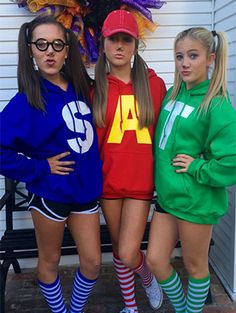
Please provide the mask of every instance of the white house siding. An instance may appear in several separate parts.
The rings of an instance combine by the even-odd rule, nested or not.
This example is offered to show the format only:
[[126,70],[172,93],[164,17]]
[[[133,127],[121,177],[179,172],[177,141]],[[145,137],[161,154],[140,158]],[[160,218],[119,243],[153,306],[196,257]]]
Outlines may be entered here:
[[[235,186],[230,188],[229,189],[229,213],[221,220],[220,224],[214,227],[213,236],[215,244],[211,251],[210,257],[210,261],[215,270],[228,292],[235,301],[236,299],[236,236],[235,197],[236,191]],[[226,31],[229,42],[228,77],[228,88],[232,102],[236,109],[236,30],[236,1],[229,0],[225,1],[217,0],[214,3],[214,26],[216,31],[219,30]]]

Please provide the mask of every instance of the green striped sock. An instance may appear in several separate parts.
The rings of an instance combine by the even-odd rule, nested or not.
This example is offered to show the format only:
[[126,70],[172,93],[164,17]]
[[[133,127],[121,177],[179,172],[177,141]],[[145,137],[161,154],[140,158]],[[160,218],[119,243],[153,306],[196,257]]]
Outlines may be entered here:
[[186,301],[185,296],[183,290],[182,284],[178,275],[176,271],[174,269],[173,272],[171,276],[167,279],[162,281],[158,281],[160,285],[168,297],[172,304],[175,310],[175,312],[180,313],[185,313],[186,307]]
[[186,313],[201,313],[205,303],[208,293],[210,285],[210,274],[206,277],[201,279],[195,279],[191,277],[189,277],[188,284],[187,305]]

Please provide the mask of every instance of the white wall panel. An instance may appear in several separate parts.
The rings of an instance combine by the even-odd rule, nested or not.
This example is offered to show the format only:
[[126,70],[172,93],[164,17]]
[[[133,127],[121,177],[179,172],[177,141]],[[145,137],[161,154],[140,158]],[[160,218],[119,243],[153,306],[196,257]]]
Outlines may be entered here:
[[[235,195],[235,186],[230,188],[229,189],[229,210],[227,214],[220,222],[220,224],[214,227],[213,238],[215,242],[215,246],[211,250],[211,263],[224,285],[228,292],[235,301],[236,299],[236,234]],[[228,82],[228,89],[233,104],[236,109],[236,1],[229,0],[225,1],[217,0],[214,3],[214,28],[218,31],[225,31],[227,35],[229,43],[228,72],[227,70]]]

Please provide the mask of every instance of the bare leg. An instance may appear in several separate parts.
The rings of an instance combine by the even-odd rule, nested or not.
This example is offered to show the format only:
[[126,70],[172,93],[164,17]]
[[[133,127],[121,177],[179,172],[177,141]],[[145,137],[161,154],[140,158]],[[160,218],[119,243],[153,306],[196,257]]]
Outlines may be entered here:
[[99,213],[94,214],[71,214],[68,219],[67,223],[77,247],[78,252],[80,260],[80,268],[83,275],[90,279],[96,279],[99,275],[101,260],[100,237],[100,228]]
[[136,268],[139,264],[141,259],[140,252],[140,246],[143,236],[145,229],[150,208],[150,202],[141,200],[129,199],[121,199],[113,200],[103,199],[101,203],[106,222],[108,226],[113,246],[113,251],[120,256],[121,260],[127,267],[132,268]]
[[150,208],[150,202],[146,201],[131,199],[125,199],[123,203],[122,209],[120,230],[119,239],[119,254],[124,264],[128,267],[134,269],[139,265],[141,260],[140,249],[141,242],[144,234],[145,229]]
[[63,238],[64,234],[65,222],[58,222],[51,220],[47,218],[36,210],[32,209],[31,213],[35,229],[37,243],[38,249],[38,263],[37,267],[38,275],[39,280],[49,284],[55,281],[58,275],[58,267],[60,259],[61,253],[61,245]]
[[178,230],[177,219],[169,214],[154,212],[153,217],[151,223],[151,227],[149,235],[148,247],[147,252],[147,264],[156,277],[160,280],[164,280],[168,278],[173,273],[173,268],[170,262],[171,256],[179,237]]
[[118,253],[119,238],[121,223],[121,215],[123,203],[123,199],[107,200],[109,199],[101,199],[101,204],[105,220],[108,227],[112,243],[113,250],[117,255]]
[[207,225],[191,223],[183,220],[178,220],[178,225],[180,237],[182,248],[183,260],[189,274],[194,278],[200,278],[205,277],[209,274],[208,261],[208,254],[209,248],[212,232],[212,225]]

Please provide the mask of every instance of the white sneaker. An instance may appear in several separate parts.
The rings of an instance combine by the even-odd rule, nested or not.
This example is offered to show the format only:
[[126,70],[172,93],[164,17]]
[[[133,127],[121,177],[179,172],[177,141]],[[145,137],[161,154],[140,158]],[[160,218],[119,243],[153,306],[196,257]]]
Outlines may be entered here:
[[128,308],[124,308],[119,312],[122,313],[138,313],[138,311],[133,309]]
[[163,294],[162,289],[159,285],[155,277],[153,277],[151,284],[147,287],[143,286],[145,290],[147,297],[148,297],[151,308],[156,310],[160,308],[162,304],[163,300]]

